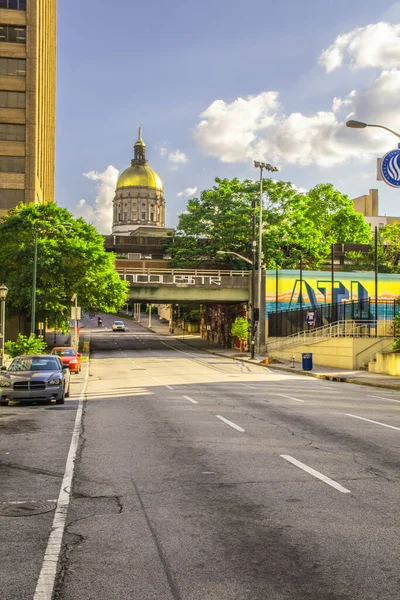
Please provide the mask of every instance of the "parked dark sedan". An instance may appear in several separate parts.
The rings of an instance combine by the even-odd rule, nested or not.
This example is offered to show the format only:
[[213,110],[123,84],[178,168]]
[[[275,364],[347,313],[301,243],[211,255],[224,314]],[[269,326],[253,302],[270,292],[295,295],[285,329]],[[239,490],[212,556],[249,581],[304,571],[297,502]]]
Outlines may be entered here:
[[9,367],[2,367],[0,371],[0,405],[7,405],[9,400],[15,401],[50,402],[55,399],[56,404],[63,404],[65,397],[69,397],[70,383],[70,373],[68,365],[64,365],[58,357],[53,355],[27,355],[14,358]]

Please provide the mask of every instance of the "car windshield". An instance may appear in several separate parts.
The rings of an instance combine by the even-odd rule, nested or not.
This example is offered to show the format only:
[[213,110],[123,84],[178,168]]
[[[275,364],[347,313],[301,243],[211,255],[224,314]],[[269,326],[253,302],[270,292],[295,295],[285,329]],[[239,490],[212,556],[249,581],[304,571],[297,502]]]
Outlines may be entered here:
[[123,322],[119,321],[115,321],[114,324],[117,325],[124,325]]
[[60,366],[58,360],[49,358],[15,358],[9,367],[7,371],[49,371],[60,370]]
[[74,356],[76,355],[75,351],[71,348],[62,348],[60,349],[54,349],[52,353],[57,355],[60,356]]

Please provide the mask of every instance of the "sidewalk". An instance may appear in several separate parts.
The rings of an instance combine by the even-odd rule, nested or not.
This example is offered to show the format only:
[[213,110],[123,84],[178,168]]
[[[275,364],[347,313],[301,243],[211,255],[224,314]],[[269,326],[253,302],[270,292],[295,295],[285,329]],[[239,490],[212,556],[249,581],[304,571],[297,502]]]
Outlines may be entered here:
[[303,371],[301,363],[295,361],[293,369],[288,362],[283,361],[276,363],[265,365],[265,355],[256,355],[254,360],[250,360],[250,353],[239,353],[238,349],[224,348],[219,345],[201,338],[199,334],[188,334],[180,329],[173,334],[169,332],[168,324],[160,323],[157,317],[153,314],[151,328],[147,327],[148,321],[148,315],[141,315],[141,320],[140,325],[156,334],[177,339],[191,347],[201,351],[216,355],[246,362],[271,370],[282,371],[318,378],[324,380],[344,382],[373,387],[392,389],[400,391],[400,377],[373,373],[363,370],[342,370],[334,368],[319,366],[314,366],[312,371]]

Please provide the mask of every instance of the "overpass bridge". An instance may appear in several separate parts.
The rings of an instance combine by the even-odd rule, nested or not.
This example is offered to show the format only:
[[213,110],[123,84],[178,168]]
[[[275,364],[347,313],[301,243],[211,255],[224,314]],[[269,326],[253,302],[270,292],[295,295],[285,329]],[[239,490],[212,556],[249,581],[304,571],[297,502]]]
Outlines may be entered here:
[[225,270],[168,269],[124,268],[117,265],[116,269],[122,279],[130,283],[129,300],[136,303],[143,302],[155,304],[190,303],[194,302],[203,304],[218,303],[227,303],[232,304],[250,302],[250,293],[251,271]]

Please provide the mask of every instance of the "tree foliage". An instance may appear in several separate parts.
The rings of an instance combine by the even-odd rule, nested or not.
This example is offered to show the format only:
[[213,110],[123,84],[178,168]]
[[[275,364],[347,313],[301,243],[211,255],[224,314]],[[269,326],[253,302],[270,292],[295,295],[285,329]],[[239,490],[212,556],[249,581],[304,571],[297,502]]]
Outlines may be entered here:
[[82,219],[74,219],[68,210],[52,203],[41,205],[18,205],[0,220],[0,281],[9,288],[7,299],[7,311],[9,315],[23,313],[30,315],[33,279],[35,229],[37,233],[37,255],[36,310],[37,320],[46,320],[61,327],[69,320],[72,296],[75,292],[78,296],[79,305],[85,310],[93,313],[97,311],[112,312],[123,306],[127,298],[127,284],[120,279],[114,268],[114,255],[105,252],[103,238],[94,228]]
[[[351,200],[328,184],[318,185],[306,193],[300,193],[290,183],[265,179],[263,189],[269,201],[264,200],[263,221],[263,245],[264,261],[267,267],[297,268],[301,254],[305,268],[317,268],[329,258],[331,243],[370,243],[370,230],[362,215],[355,212]],[[246,263],[229,255],[218,255],[216,251],[235,252],[251,259],[251,221],[252,201],[256,203],[256,217],[258,221],[259,191],[259,182],[222,179],[216,178],[214,188],[202,192],[200,198],[189,199],[186,211],[181,214],[176,232],[168,241],[166,250],[171,254],[171,265],[175,267],[194,267],[204,265],[216,264],[238,268],[249,268]]]
[[33,354],[42,354],[46,352],[47,346],[46,342],[32,334],[28,337],[21,334],[19,334],[16,341],[7,341],[5,344],[5,348],[6,354],[12,358],[20,355]]

